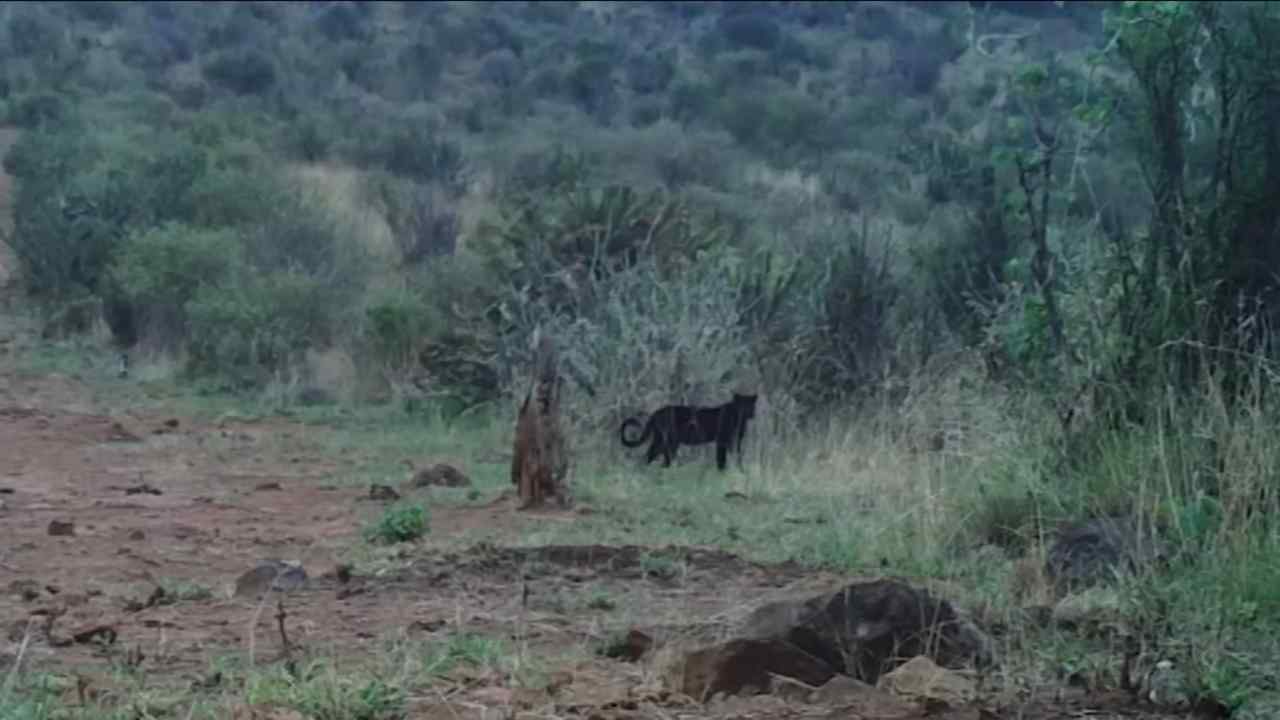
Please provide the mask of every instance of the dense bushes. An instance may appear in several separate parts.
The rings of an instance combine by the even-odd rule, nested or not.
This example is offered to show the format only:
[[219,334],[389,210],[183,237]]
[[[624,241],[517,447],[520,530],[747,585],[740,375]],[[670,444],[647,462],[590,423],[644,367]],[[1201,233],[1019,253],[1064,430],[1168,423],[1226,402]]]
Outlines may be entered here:
[[[406,369],[422,343],[440,347],[442,318],[455,317],[448,337],[470,350],[445,354],[503,377],[533,325],[585,319],[594,303],[613,294],[606,281],[649,266],[653,283],[667,284],[692,268],[718,267],[740,294],[786,276],[800,279],[768,303],[787,322],[757,322],[758,306],[738,298],[745,343],[780,343],[790,354],[784,376],[831,393],[871,387],[874,377],[914,365],[900,354],[918,325],[905,317],[910,307],[937,321],[932,346],[979,346],[1022,365],[1063,349],[1037,344],[1045,326],[1116,353],[1115,326],[1086,331],[1085,295],[1116,304],[1166,286],[1162,279],[1135,288],[1115,266],[1099,263],[1064,246],[1065,216],[1033,217],[1039,198],[1068,194],[1071,232],[1087,233],[1090,212],[1116,218],[1082,182],[1125,176],[1114,162],[1080,158],[1064,191],[1061,163],[1040,188],[1021,184],[1009,149],[1033,163],[1035,118],[1094,117],[1079,101],[1091,91],[1081,70],[1050,63],[1035,94],[1011,73],[976,62],[982,84],[944,79],[943,69],[995,22],[992,10],[966,17],[941,8],[718,6],[669,12],[641,6],[621,15],[568,9],[497,14],[452,7],[430,9],[339,3],[327,5],[24,7],[7,16],[5,116],[29,131],[8,158],[17,179],[14,246],[32,291],[49,298],[124,292],[142,308],[151,342],[190,353],[193,367],[279,368],[307,348],[371,336],[374,354]],[[352,162],[364,170],[356,212],[372,213],[385,236],[381,289],[399,299],[366,313],[371,254],[352,233],[364,220],[343,218],[284,178],[273,155],[313,162]],[[1205,272],[1194,295],[1226,314],[1228,291],[1209,291],[1214,277],[1247,294],[1266,290],[1245,262],[1222,261],[1223,249],[1248,250],[1245,225],[1264,227],[1265,212],[1236,206],[1210,217],[1239,219],[1232,240],[1179,244]],[[87,52],[115,54],[115,72],[137,79],[136,87],[97,100],[80,65]],[[154,277],[168,261],[206,277],[197,290],[173,296],[174,278]],[[898,231],[902,247],[870,247],[858,221]],[[106,48],[78,40],[90,25],[117,28],[121,41]],[[468,269],[436,288],[421,284],[449,262]],[[228,264],[216,271],[195,259],[215,246]],[[1253,119],[1261,105],[1243,114],[1250,142],[1266,147]],[[579,153],[559,153],[540,133],[578,145]],[[741,270],[764,256],[778,259],[772,270]],[[1110,373],[1134,373],[1134,349]],[[1204,167],[1207,145],[1183,153]],[[437,321],[406,322],[409,306]],[[260,314],[267,299],[287,321]],[[1110,250],[1122,254],[1122,232],[1112,232]],[[1248,185],[1257,172],[1231,172]],[[77,30],[50,33],[64,20]]]
[[144,145],[137,138],[99,131],[77,124],[27,133],[8,155],[5,168],[18,179],[13,244],[29,291],[54,304],[88,295],[100,296],[115,308],[126,302],[132,319],[126,344],[138,341],[153,349],[175,351],[187,359],[187,369],[245,383],[261,382],[275,372],[290,369],[307,349],[333,345],[349,327],[368,272],[362,255],[337,220],[264,161],[191,134],[152,133]]

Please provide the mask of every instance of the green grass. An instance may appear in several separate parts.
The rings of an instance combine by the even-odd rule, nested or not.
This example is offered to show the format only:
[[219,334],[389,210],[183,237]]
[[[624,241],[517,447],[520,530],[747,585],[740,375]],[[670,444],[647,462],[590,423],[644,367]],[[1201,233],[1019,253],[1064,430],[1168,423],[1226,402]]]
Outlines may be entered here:
[[[717,547],[757,561],[794,561],[855,576],[888,573],[931,584],[996,627],[1001,664],[993,679],[993,688],[1053,687],[1082,677],[1107,688],[1118,685],[1121,654],[1118,639],[1029,624],[1022,609],[1045,599],[1019,586],[1017,556],[1044,557],[1043,531],[1124,499],[1139,512],[1172,522],[1170,566],[1120,584],[1111,594],[1120,624],[1152,638],[1149,657],[1173,659],[1193,691],[1237,707],[1263,702],[1280,687],[1280,599],[1280,532],[1266,517],[1246,516],[1239,502],[1265,477],[1248,469],[1270,467],[1280,448],[1270,436],[1271,423],[1248,413],[1227,418],[1187,404],[1181,423],[1213,427],[1218,437],[1229,438],[1239,470],[1234,486],[1219,500],[1187,492],[1201,480],[1181,428],[1106,436],[1094,461],[1048,482],[1052,419],[988,386],[969,390],[940,392],[914,406],[841,419],[822,432],[749,435],[743,469],[716,470],[710,448],[685,449],[674,468],[644,465],[641,451],[625,451],[595,429],[574,428],[575,464],[571,480],[577,504],[591,508],[568,522],[531,522],[516,538],[499,526],[434,538],[419,497],[391,507],[370,525],[370,542],[347,549],[365,572],[396,568],[433,549],[465,547],[482,539],[531,546],[555,544],[638,544],[656,549],[641,560],[643,573],[678,583],[688,568],[657,549],[668,545]],[[497,637],[456,632],[439,641],[393,644],[368,662],[398,668],[392,673],[339,664],[320,653],[291,674],[282,668],[230,669],[237,682],[206,693],[151,687],[116,663],[130,699],[107,695],[97,713],[63,706],[68,679],[10,671],[0,689],[0,719],[156,716],[214,717],[232,701],[278,702],[314,717],[395,717],[406,698],[471,667],[532,683],[548,664]],[[430,488],[431,508],[439,512],[487,501],[508,488],[509,417],[454,423],[383,408],[353,408],[342,414],[306,409],[293,418],[313,460],[354,460],[326,482],[358,486],[377,481],[397,485],[409,474],[402,459],[453,461],[473,479],[472,489]],[[179,415],[188,412],[249,418],[271,414],[250,401],[193,396],[176,384],[150,401]],[[588,588],[561,603],[566,610],[604,613],[614,620],[631,616],[626,597]],[[917,452],[896,428],[924,428],[940,423],[962,429],[941,453]],[[25,359],[29,370],[76,369],[75,348],[62,344]],[[85,379],[93,387],[126,400],[146,391],[101,377]],[[205,588],[172,580],[166,589],[184,601],[205,599]],[[423,537],[420,547],[383,547],[379,541],[400,541]]]
[[415,541],[425,535],[430,528],[426,508],[420,504],[405,504],[391,507],[386,510],[376,523],[366,528],[365,535],[370,541],[391,544]]

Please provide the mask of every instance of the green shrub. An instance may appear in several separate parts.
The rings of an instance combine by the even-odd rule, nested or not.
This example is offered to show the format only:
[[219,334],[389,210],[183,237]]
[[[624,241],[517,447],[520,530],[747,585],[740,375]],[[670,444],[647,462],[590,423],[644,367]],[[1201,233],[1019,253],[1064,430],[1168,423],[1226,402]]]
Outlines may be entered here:
[[219,54],[212,60],[205,64],[203,70],[205,77],[211,82],[240,95],[260,95],[272,87],[276,81],[277,70],[271,59],[261,52],[254,50],[228,51]]
[[423,182],[436,182],[450,188],[461,189],[465,183],[465,172],[466,164],[460,147],[437,131],[415,123],[388,132],[376,133],[360,140],[357,149],[358,159],[366,166],[380,166],[397,175]]
[[25,129],[33,129],[48,125],[60,125],[66,122],[74,111],[64,95],[46,92],[38,92],[32,94],[16,97],[9,103],[8,118],[10,123]]
[[779,44],[782,33],[776,22],[767,17],[761,12],[745,12],[741,14],[737,14],[722,18],[718,25],[720,31],[731,45],[761,50],[771,50]]
[[205,173],[193,183],[188,196],[191,210],[188,214],[188,221],[201,226],[246,228],[267,221],[283,206],[291,205],[288,189],[277,175],[266,167],[257,165],[247,168],[221,166]]
[[307,350],[332,345],[351,312],[347,297],[333,292],[332,284],[324,278],[287,271],[265,274],[248,274],[236,284],[220,287],[202,286],[186,306],[189,325],[187,344],[188,370],[192,374],[224,378],[237,388],[253,387],[267,381],[273,374],[290,370],[300,365]]
[[435,309],[421,299],[409,293],[400,292],[386,292],[371,300],[366,312],[365,334],[368,340],[366,345],[376,361],[397,370],[406,370],[418,361],[416,353],[423,338],[436,334],[441,328]]
[[111,270],[112,276],[127,298],[142,315],[144,326],[151,339],[171,348],[186,337],[186,306],[203,287],[219,288],[229,282],[240,268],[241,243],[232,231],[197,229],[171,222],[129,236],[116,254]]
[[376,523],[366,528],[365,535],[372,542],[392,544],[417,540],[429,531],[428,515],[422,504],[412,505],[398,505],[387,509]]

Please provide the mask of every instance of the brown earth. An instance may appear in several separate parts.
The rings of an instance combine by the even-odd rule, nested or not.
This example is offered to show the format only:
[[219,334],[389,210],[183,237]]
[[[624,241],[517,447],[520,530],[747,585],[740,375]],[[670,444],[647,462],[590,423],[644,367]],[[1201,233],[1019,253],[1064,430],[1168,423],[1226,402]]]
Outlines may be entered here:
[[[326,429],[283,421],[215,423],[147,411],[110,416],[94,406],[89,388],[66,376],[18,376],[0,356],[0,630],[0,660],[27,636],[23,670],[74,672],[109,689],[112,661],[138,651],[150,683],[187,687],[208,681],[211,659],[222,656],[252,657],[259,666],[281,661],[284,647],[275,627],[275,608],[229,596],[236,577],[268,557],[302,561],[312,577],[302,589],[284,596],[293,653],[372,658],[390,637],[430,642],[461,630],[501,639],[524,656],[542,658],[550,679],[535,689],[521,688],[499,672],[456,676],[435,696],[416,700],[408,717],[479,718],[496,708],[555,716],[663,718],[732,717],[904,717],[901,710],[792,702],[770,695],[696,703],[664,689],[659,666],[663,646],[677,639],[720,637],[728,624],[768,600],[830,588],[850,579],[785,564],[762,566],[713,549],[620,547],[515,547],[523,531],[544,522],[573,522],[574,512],[519,513],[508,495],[468,508],[433,503],[429,542],[400,546],[398,562],[386,574],[345,577],[329,572],[345,550],[360,544],[359,528],[383,507],[368,498],[368,488],[343,485],[340,478],[365,458],[331,459],[317,451]],[[999,718],[1153,717],[1117,698],[1074,696],[998,708],[990,706],[916,712],[906,717]],[[605,658],[594,649],[638,625],[654,643],[639,643],[640,662]],[[179,586],[184,582],[213,589],[212,596],[147,603],[158,583]],[[450,548],[448,539],[478,528],[493,530],[497,542]],[[73,523],[72,534],[50,535],[53,522]],[[40,629],[56,613],[50,634]]]

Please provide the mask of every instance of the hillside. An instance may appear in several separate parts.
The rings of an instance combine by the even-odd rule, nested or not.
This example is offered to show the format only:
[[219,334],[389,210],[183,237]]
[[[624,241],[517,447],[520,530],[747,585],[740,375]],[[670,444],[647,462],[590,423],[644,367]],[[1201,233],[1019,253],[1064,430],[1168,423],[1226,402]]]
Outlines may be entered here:
[[[0,100],[10,122],[61,143],[69,164],[32,168],[28,186],[80,187],[83,202],[97,209],[116,201],[91,196],[105,191],[98,178],[118,172],[143,184],[164,175],[166,188],[120,191],[164,203],[124,220],[124,207],[86,232],[105,233],[75,278],[68,268],[28,284],[109,294],[96,278],[117,240],[137,226],[166,222],[209,227],[260,226],[271,212],[254,204],[273,191],[262,183],[304,184],[321,213],[344,228],[329,244],[352,240],[373,262],[351,293],[412,283],[455,283],[443,295],[463,294],[486,261],[424,262],[462,247],[483,258],[527,208],[517,196],[570,206],[538,208],[543,224],[592,223],[591,214],[634,213],[638,219],[672,200],[702,219],[676,251],[685,255],[719,232],[716,252],[772,260],[770,276],[735,280],[780,289],[787,275],[824,273],[810,262],[840,237],[861,234],[863,250],[888,263],[914,296],[959,278],[922,279],[921,270],[953,264],[975,211],[996,202],[982,169],[998,169],[1003,192],[1016,191],[1010,166],[993,166],[995,152],[1028,146],[1027,107],[1016,98],[1015,73],[1047,60],[1060,91],[1036,101],[1061,113],[1089,83],[1083,59],[1102,40],[1100,7],[1084,3],[631,3],[101,3],[6,6],[7,46]],[[1082,155],[1097,192],[1073,201],[1073,217],[1125,214],[1133,225],[1145,221],[1142,197],[1126,197],[1135,168],[1122,152],[1098,168]],[[499,355],[481,377],[442,360],[446,385],[474,385],[467,397],[491,396],[529,326],[515,334],[489,327],[468,355]],[[142,332],[144,345],[169,352],[187,344],[170,318]],[[451,301],[423,311],[414,334],[438,335]],[[74,230],[50,228],[23,233],[46,254]],[[358,332],[367,319],[344,317],[340,327],[298,329],[341,338]],[[305,263],[317,273],[346,251],[334,249]],[[550,260],[573,261],[597,238]],[[856,370],[842,384],[865,384],[869,370]],[[296,212],[270,222],[306,226]],[[450,278],[416,280],[433,266]],[[563,267],[540,270],[561,278]],[[281,339],[291,347],[310,338]]]
[[389,170],[421,181],[446,182],[463,168],[473,192],[509,181],[559,143],[591,158],[590,170],[599,180],[692,189],[740,214],[749,214],[762,194],[799,185],[841,211],[871,210],[918,226],[933,204],[918,197],[924,186],[964,185],[964,171],[1002,140],[1005,120],[1016,115],[1006,88],[1012,67],[1056,53],[1063,66],[1073,67],[1102,40],[1100,10],[1082,3],[789,3],[244,3],[210,4],[101,2],[7,7],[9,40],[0,92],[10,120],[26,127],[74,110],[101,126],[223,124],[270,155],[308,162],[332,161]]

